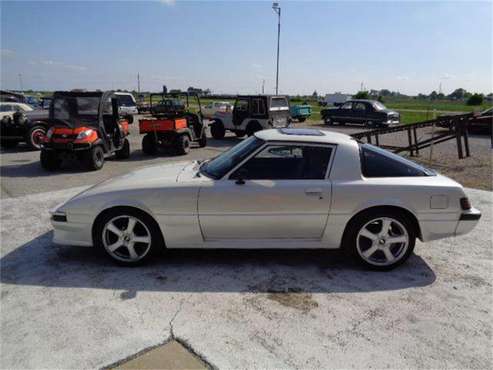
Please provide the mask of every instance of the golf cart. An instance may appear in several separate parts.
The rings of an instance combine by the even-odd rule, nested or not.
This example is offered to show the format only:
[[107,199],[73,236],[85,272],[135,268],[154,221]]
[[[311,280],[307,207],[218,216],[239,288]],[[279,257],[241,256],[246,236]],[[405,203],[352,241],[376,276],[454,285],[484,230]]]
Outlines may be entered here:
[[41,146],[41,152],[40,159],[42,167],[48,170],[54,170],[60,167],[61,162],[65,159],[73,159],[82,161],[88,170],[98,170],[103,167],[105,158],[115,154],[117,158],[122,159],[128,158],[130,154],[130,148],[128,139],[129,131],[128,125],[134,121],[132,116],[120,117],[118,99],[114,92],[89,92],[74,91],[70,92],[55,92],[49,111],[48,130]]
[[[145,154],[152,155],[157,153],[159,148],[172,148],[176,154],[186,154],[190,151],[191,143],[197,143],[199,147],[205,147],[207,142],[201,109],[200,100],[197,94],[185,93],[168,93],[165,91],[162,93],[150,94],[150,104],[149,106],[150,114],[139,120],[139,128],[140,134],[144,134],[142,142],[142,149]],[[197,113],[191,111],[190,101],[193,97],[198,107]]]

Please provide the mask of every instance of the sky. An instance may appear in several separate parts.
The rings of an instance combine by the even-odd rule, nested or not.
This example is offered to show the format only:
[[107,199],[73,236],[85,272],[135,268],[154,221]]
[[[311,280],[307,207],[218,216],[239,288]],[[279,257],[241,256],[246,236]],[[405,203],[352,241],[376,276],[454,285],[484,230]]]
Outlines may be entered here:
[[[264,79],[266,94],[275,91],[277,29],[277,17],[268,1],[130,1],[0,2],[1,41],[0,87],[7,89],[57,90],[78,88],[95,89],[137,89],[137,73],[141,78],[141,91],[160,90],[164,84],[170,89],[185,89],[190,86],[210,89],[215,93],[260,93]],[[310,94],[315,90],[320,94],[336,92],[353,93],[361,89],[388,89],[406,94],[429,93],[442,87],[442,91],[447,94],[460,87],[473,92],[489,93],[493,91],[492,61],[493,55],[492,44],[493,2],[421,1],[363,1],[281,1],[281,24],[279,90],[284,94]]]

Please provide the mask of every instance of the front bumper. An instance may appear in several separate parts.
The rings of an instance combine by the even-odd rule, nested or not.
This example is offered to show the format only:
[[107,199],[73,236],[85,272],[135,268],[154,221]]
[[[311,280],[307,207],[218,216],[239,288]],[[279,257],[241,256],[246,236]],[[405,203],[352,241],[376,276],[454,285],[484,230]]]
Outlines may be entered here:
[[457,236],[466,234],[473,230],[479,221],[481,217],[481,212],[474,208],[469,209],[471,210],[466,211],[461,214],[458,222],[456,227],[455,234]]
[[[93,245],[92,240],[92,223],[88,216],[82,215],[68,215],[64,212],[60,212],[55,209],[50,211],[51,215],[51,223],[54,230],[53,243],[61,245],[66,245],[90,247]],[[59,221],[64,219],[67,221]]]
[[83,151],[88,150],[92,147],[92,143],[71,143],[73,142],[65,143],[50,142],[48,143],[42,143],[41,145],[41,149],[51,151],[49,150],[56,151],[65,151],[69,152],[74,151]]

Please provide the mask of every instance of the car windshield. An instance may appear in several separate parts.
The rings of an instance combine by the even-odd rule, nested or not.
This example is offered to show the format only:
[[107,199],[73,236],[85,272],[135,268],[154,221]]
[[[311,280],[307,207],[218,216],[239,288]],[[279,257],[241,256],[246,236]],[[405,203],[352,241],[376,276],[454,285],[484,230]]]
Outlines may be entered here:
[[373,105],[376,110],[383,110],[387,108],[381,103],[379,102],[374,102]]
[[200,168],[200,172],[214,179],[220,179],[238,164],[242,161],[258,148],[264,144],[264,141],[252,135],[250,138],[244,140],[240,143],[216,157],[210,161],[203,164]]
[[53,100],[53,118],[56,119],[66,121],[75,121],[82,123],[87,123],[96,122],[98,119],[98,114],[100,99],[100,97],[92,96],[77,97],[71,96],[65,96],[63,97],[58,97]]

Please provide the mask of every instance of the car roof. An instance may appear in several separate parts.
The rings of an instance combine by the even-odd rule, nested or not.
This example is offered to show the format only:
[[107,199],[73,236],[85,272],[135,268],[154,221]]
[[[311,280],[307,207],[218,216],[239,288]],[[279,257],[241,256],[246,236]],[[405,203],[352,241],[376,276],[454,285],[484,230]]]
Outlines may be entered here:
[[287,96],[283,95],[270,95],[261,94],[257,95],[238,95],[237,98],[256,98],[263,97],[267,98],[271,97],[276,98],[287,98]]
[[376,100],[362,99],[351,99],[345,102],[360,102],[371,103],[369,104],[377,102]]
[[255,133],[255,136],[266,141],[283,141],[306,142],[316,143],[337,144],[344,144],[355,143],[355,139],[348,135],[332,131],[328,131],[316,129],[286,128],[276,129],[262,130]]

